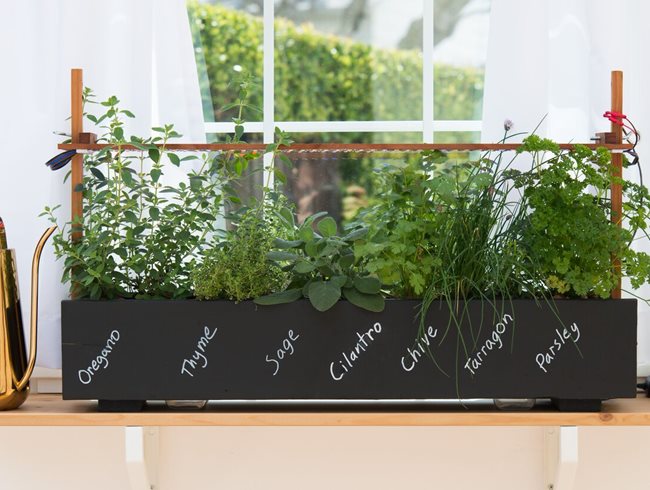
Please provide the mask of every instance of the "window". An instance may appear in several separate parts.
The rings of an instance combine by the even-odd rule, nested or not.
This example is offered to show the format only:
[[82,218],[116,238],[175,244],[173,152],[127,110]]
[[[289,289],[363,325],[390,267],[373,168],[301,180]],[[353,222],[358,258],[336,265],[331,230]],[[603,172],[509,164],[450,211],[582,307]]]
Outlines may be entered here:
[[[262,82],[249,93],[250,107],[243,112],[248,140],[271,142],[276,125],[289,133],[296,142],[415,142],[478,141],[481,129],[483,77],[488,32],[490,0],[235,0],[207,1],[188,5],[203,96],[206,131],[210,141],[219,141],[223,135],[235,130],[231,119],[236,115],[228,106],[236,97],[236,88],[230,83],[239,73],[248,72]],[[322,158],[296,158],[292,176],[303,181],[288,185],[302,215],[325,208],[338,219],[343,215],[344,199],[350,188],[369,190],[367,183],[374,159],[366,156],[353,163],[349,157],[329,155]],[[309,199],[316,192],[329,197]],[[335,169],[317,168],[326,164]]]

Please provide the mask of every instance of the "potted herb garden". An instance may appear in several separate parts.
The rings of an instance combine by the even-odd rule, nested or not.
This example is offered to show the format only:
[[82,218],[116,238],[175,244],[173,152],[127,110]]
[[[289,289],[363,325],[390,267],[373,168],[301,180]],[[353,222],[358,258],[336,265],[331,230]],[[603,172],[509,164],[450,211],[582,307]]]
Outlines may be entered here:
[[[283,174],[273,164],[255,199],[243,200],[238,191],[242,179],[259,168],[260,153],[237,151],[185,155],[168,151],[166,145],[179,136],[170,125],[155,129],[152,138],[126,137],[122,119],[133,116],[112,97],[100,104],[103,114],[86,116],[105,132],[99,141],[111,145],[85,157],[83,221],[61,227],[54,243],[75,299],[62,304],[63,397],[100,400],[100,409],[139,409],[145,400],[186,399],[243,400],[408,400],[482,398],[553,398],[560,409],[596,410],[604,399],[635,396],[636,344],[636,299],[607,299],[622,274],[636,287],[649,281],[650,257],[629,247],[634,237],[644,235],[649,199],[646,188],[624,180],[625,227],[612,223],[608,192],[613,178],[609,151],[576,145],[570,152],[532,134],[515,152],[488,152],[461,163],[444,152],[426,151],[375,169],[376,197],[344,227],[322,212],[298,223],[292,205],[282,193]],[[278,130],[276,142],[267,148],[275,160],[287,160],[281,151],[291,142]],[[185,177],[170,184],[168,169],[178,167]],[[244,128],[239,117],[232,142],[240,142]],[[72,226],[82,226],[83,239],[71,240]],[[241,85],[239,108],[245,106],[246,82]],[[619,257],[621,268],[612,267],[611,256]],[[45,211],[56,222],[52,208]]]

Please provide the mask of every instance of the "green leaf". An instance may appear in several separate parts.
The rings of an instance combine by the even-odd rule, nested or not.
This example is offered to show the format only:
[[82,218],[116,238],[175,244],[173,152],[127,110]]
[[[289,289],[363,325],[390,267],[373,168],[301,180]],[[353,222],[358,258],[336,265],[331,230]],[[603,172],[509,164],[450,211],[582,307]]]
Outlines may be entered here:
[[101,181],[105,181],[106,180],[104,175],[99,168],[93,167],[92,168],[91,166],[90,171],[97,179]]
[[493,176],[487,173],[479,173],[474,176],[472,182],[475,185],[479,187],[486,187],[491,184],[493,180]]
[[235,141],[240,141],[244,133],[244,126],[240,125],[236,125],[235,128]]
[[334,277],[329,281],[333,284],[341,288],[345,285],[348,279],[348,277],[344,275],[339,275]]
[[262,296],[254,299],[254,303],[261,305],[273,305],[293,302],[299,299],[303,296],[301,287],[295,289],[291,289]]
[[309,242],[313,241],[314,237],[314,232],[310,225],[303,225],[300,229],[298,233],[299,238],[305,242]]
[[138,222],[138,219],[136,214],[129,210],[125,210],[123,214],[124,218],[127,222],[134,223],[134,224]]
[[190,189],[195,193],[201,190],[202,186],[202,180],[200,177],[196,176],[190,176]]
[[276,261],[289,261],[293,262],[301,258],[299,255],[293,253],[282,251],[272,251],[266,254],[267,260]]
[[123,141],[124,137],[124,132],[122,127],[118,126],[113,129],[113,137],[118,141]]
[[318,271],[325,277],[329,277],[334,275],[334,272],[330,266],[326,265],[323,265],[318,267]]
[[323,312],[331,308],[341,298],[341,288],[328,281],[316,281],[311,283],[308,289],[309,299],[312,305],[319,311]]
[[330,237],[336,235],[337,231],[337,227],[336,222],[333,218],[328,216],[324,218],[318,222],[317,227],[321,234],[326,237]]
[[150,159],[156,163],[159,163],[160,157],[160,151],[157,149],[149,149],[148,154]]
[[302,290],[303,297],[308,298],[309,296],[309,292],[308,294],[309,287],[313,281],[314,280],[309,280],[303,285]]
[[301,240],[287,240],[276,238],[273,242],[274,247],[282,249],[295,248],[305,243]]
[[366,276],[368,277],[356,277],[354,280],[354,286],[359,292],[367,294],[374,294],[379,293],[381,288],[381,284],[380,280],[375,277]]
[[340,259],[339,260],[339,265],[344,269],[350,268],[354,263],[355,259],[354,254],[352,253],[348,253],[343,255],[342,255]]
[[149,210],[149,214],[152,220],[158,220],[160,216],[160,211],[159,209],[155,207],[151,207]]
[[279,169],[274,167],[273,171],[274,173],[275,178],[284,184],[288,183],[287,182],[287,178],[285,174]]
[[293,228],[295,226],[295,222],[293,212],[289,209],[287,207],[283,207],[279,212],[280,215],[284,220],[288,224]]
[[328,216],[326,211],[321,211],[309,216],[305,219],[303,224],[304,226],[309,225],[315,221],[317,219],[324,216]]
[[342,291],[345,298],[354,305],[372,312],[380,312],[384,310],[385,304],[384,298],[378,294],[365,294],[358,291],[354,288],[344,288]]
[[178,167],[179,166],[181,161],[179,157],[176,153],[168,153],[167,155],[169,159],[172,164]]
[[157,183],[162,173],[161,169],[155,168],[150,170],[152,171],[150,172],[152,181],[153,183]]
[[355,241],[364,238],[368,233],[368,228],[360,228],[352,231],[343,237],[343,240],[348,241]]
[[127,186],[132,187],[134,184],[133,175],[129,168],[124,168],[123,170],[122,168],[121,176],[123,180]]
[[314,241],[309,241],[305,244],[304,249],[305,251],[309,257],[315,258],[319,256],[319,252],[320,248],[318,244]]
[[244,169],[244,162],[240,159],[236,159],[234,164],[234,168],[235,172],[238,176],[242,176]]
[[306,274],[312,272],[315,268],[313,264],[312,263],[305,260],[300,260],[295,264],[294,269],[294,271],[300,274]]

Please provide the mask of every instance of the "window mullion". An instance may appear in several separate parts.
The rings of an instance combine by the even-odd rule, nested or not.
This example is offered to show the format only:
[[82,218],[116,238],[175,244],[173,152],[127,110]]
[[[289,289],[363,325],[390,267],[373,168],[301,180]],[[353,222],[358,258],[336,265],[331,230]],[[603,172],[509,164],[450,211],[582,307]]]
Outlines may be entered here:
[[423,0],[423,44],[422,48],[423,62],[422,96],[423,108],[423,143],[433,143],[434,139],[434,71],[433,60],[434,38],[434,0]]
[[[274,139],[274,84],[275,80],[274,65],[274,0],[264,0],[263,9],[263,143],[268,144],[273,143]],[[273,175],[268,175],[273,158],[272,154],[264,154],[264,182],[272,182]]]

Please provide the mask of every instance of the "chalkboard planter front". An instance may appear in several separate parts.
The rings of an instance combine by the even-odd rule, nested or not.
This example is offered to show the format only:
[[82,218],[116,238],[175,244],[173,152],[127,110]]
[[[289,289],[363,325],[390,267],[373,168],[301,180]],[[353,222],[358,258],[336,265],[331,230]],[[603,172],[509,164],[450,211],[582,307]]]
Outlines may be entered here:
[[62,302],[63,392],[64,399],[98,399],[100,410],[140,409],[146,400],[190,399],[280,401],[309,400],[318,403],[323,400],[413,400],[475,398],[551,398],[560,410],[599,410],[602,399],[636,396],[636,300],[556,300],[555,309],[543,302],[516,300],[497,305],[496,311],[482,302],[471,302],[460,328],[465,345],[454,325],[449,329],[449,310],[445,304],[433,305],[427,316],[425,335],[418,338],[417,301],[389,300],[383,313],[371,313],[342,301],[325,313],[316,312],[307,301],[268,307],[246,302],[211,301],[79,300]]

